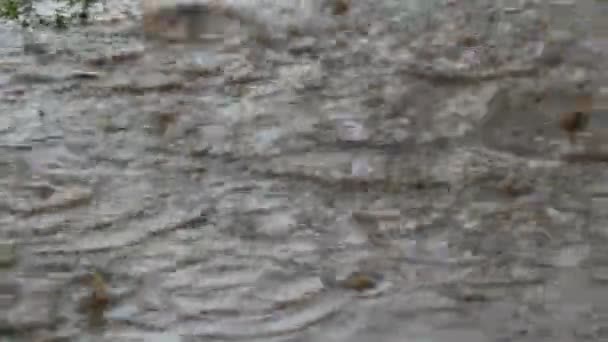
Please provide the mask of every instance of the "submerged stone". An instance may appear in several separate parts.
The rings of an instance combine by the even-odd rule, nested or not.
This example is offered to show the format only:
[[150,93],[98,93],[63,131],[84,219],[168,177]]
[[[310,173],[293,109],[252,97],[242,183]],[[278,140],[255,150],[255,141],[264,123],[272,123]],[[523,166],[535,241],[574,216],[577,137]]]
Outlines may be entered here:
[[16,262],[16,253],[14,244],[10,242],[6,242],[0,241],[0,268],[3,267],[9,267],[13,266]]

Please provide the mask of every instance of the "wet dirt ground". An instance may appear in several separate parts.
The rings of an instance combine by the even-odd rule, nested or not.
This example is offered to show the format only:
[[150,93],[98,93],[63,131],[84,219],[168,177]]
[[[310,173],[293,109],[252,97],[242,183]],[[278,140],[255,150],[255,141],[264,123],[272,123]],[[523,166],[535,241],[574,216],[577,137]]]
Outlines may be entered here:
[[[172,44],[143,40],[134,18],[57,30],[39,27],[32,42],[18,25],[5,21],[0,27],[0,296],[0,341],[454,341],[598,341],[608,338],[608,251],[603,247],[608,238],[608,172],[600,160],[570,161],[560,158],[568,142],[556,123],[556,115],[581,95],[601,67],[596,56],[577,40],[549,43],[541,9],[532,1],[514,15],[478,1],[468,8],[452,4],[410,21],[398,16],[394,7],[361,1],[344,16],[323,15],[297,29],[274,28],[269,39],[244,34],[206,43]],[[106,299],[101,308],[91,305],[92,274],[102,279]]]

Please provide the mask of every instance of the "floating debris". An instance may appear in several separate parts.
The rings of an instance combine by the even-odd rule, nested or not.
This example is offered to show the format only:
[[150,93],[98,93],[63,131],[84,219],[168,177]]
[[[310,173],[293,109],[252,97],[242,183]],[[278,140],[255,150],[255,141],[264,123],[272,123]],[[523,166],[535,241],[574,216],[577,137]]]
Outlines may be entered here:
[[561,129],[568,134],[569,141],[573,144],[576,142],[576,134],[580,131],[585,129],[589,120],[589,115],[580,111],[570,112],[562,113],[560,117],[559,124]]
[[131,50],[124,50],[116,51],[106,55],[102,55],[91,58],[85,61],[90,66],[98,67],[118,64],[137,61],[143,56],[143,49],[138,48]]
[[27,206],[17,205],[11,209],[25,216],[29,216],[42,213],[49,212],[60,209],[67,209],[76,207],[86,205],[92,200],[93,196],[92,190],[78,187],[70,187],[72,188],[67,188],[60,191],[55,191],[47,198],[43,201],[32,206]]
[[103,74],[99,72],[94,71],[80,70],[74,70],[69,77],[70,78],[74,79],[87,80],[97,79],[103,76]]
[[376,288],[381,276],[360,272],[353,272],[348,276],[344,279],[337,282],[337,285],[344,288],[359,291],[359,292]]
[[160,135],[163,135],[168,131],[169,127],[175,125],[177,118],[178,114],[177,113],[169,112],[165,112],[158,114],[157,119],[158,120],[157,125],[158,130],[157,130]]
[[593,100],[592,96],[589,95],[585,96],[580,96],[575,99],[575,110],[570,112],[561,113],[559,120],[559,125],[562,131],[567,133],[570,141],[573,145],[576,141],[576,135],[577,133],[586,129],[589,122],[589,113],[593,108]]
[[94,272],[91,276],[91,280],[90,285],[92,290],[91,294],[90,301],[91,306],[96,308],[105,307],[109,304],[109,297],[106,284],[102,276],[98,272]]
[[331,2],[332,15],[342,15],[348,12],[350,8],[350,0],[335,0]]
[[82,297],[79,302],[79,308],[81,313],[87,317],[89,327],[94,328],[99,328],[104,326],[106,322],[106,311],[110,303],[110,296],[108,292],[106,283],[102,276],[99,272],[95,271],[87,276],[84,284],[89,292],[88,294]]
[[221,33],[228,29],[241,19],[239,12],[229,6],[218,2],[200,3],[184,1],[148,0],[142,1],[143,23],[143,29],[144,33],[148,39],[153,39],[164,40],[170,42],[179,42],[196,41],[204,37],[211,38],[215,37],[217,32]]
[[110,298],[105,281],[99,272],[95,272],[90,275],[90,277],[88,285],[91,290],[90,295],[86,296],[81,303],[81,307],[87,316],[89,327],[94,328],[99,328],[104,326],[106,322],[106,310],[110,302]]
[[530,180],[520,176],[515,173],[511,172],[504,179],[498,183],[498,189],[512,197],[517,197],[529,194],[533,192],[534,188],[533,184],[531,184]]

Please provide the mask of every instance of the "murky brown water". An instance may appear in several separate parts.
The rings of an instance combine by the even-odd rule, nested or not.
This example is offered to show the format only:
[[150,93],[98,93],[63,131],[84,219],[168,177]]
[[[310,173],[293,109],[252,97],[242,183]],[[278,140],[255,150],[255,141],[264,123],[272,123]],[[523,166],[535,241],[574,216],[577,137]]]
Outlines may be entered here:
[[[57,32],[40,28],[34,41],[23,43],[21,29],[6,22],[0,28],[0,271],[0,341],[471,341],[593,341],[608,338],[606,222],[608,172],[600,161],[566,162],[559,157],[567,141],[555,123],[556,110],[568,105],[598,68],[593,56],[574,43],[557,50],[564,62],[558,65],[540,28],[541,12],[533,5],[513,16],[489,7],[444,9],[405,28],[403,21],[391,22],[387,8],[360,1],[345,18],[318,17],[330,24],[279,38],[268,46],[245,35],[203,44],[167,44],[143,41],[129,19],[112,25],[104,23]],[[90,306],[90,276],[96,273],[104,279],[109,301],[102,309]]]

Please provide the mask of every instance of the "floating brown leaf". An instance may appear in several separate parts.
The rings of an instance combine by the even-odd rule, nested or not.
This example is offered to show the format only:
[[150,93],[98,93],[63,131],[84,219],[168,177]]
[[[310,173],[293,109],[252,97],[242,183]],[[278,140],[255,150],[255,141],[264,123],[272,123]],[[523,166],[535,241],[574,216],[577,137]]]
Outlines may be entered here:
[[363,273],[355,272],[340,282],[340,285],[345,288],[352,289],[358,291],[363,291],[371,289],[376,287],[377,281],[370,276]]
[[568,134],[568,137],[571,143],[576,143],[576,133],[586,128],[589,118],[589,114],[579,111],[575,111],[573,112],[569,112],[563,113],[560,117],[559,124],[561,129]]
[[349,11],[350,5],[350,1],[348,0],[335,0],[333,3],[332,13],[335,15],[342,15]]
[[90,300],[91,306],[97,308],[101,308],[107,306],[109,302],[109,296],[107,291],[107,287],[105,282],[101,275],[97,271],[91,275],[91,281],[90,285],[92,290]]

